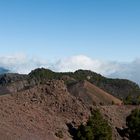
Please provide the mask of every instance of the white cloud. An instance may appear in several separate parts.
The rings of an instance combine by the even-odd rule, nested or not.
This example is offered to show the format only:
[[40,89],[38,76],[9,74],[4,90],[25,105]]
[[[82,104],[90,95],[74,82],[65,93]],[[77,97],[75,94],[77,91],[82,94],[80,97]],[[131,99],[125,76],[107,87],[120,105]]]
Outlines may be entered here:
[[124,78],[132,80],[140,84],[140,59],[137,59],[132,62],[128,63],[115,62],[111,61],[103,61],[90,58],[84,55],[80,55],[74,56],[68,58],[56,60],[56,61],[52,63],[48,63],[48,61],[40,58],[34,57],[30,57],[26,55],[22,54],[14,54],[16,55],[6,56],[0,56],[0,67],[2,67],[8,69],[12,72],[24,73],[28,73],[32,70],[36,68],[41,67],[49,68],[55,71],[61,71],[63,72],[74,71],[78,69],[82,69],[91,70],[104,75],[105,76],[116,78]]
[[135,61],[127,63],[125,61],[124,63],[115,61],[103,61],[89,58],[89,57],[82,55],[78,55],[80,56],[75,56],[60,60],[55,63],[51,68],[52,69],[56,71],[74,71],[78,69],[82,69],[91,70],[101,74],[108,77],[117,78],[129,79],[134,81],[140,84],[140,59],[136,59]]
[[23,73],[23,74],[28,73],[32,70],[36,68],[46,66],[46,63],[43,61],[35,57],[33,58],[32,56],[31,58],[24,54],[13,54],[15,55],[4,56],[0,56],[0,67],[2,67],[8,69],[12,72]]
[[112,73],[108,76],[115,78],[119,77],[120,78],[130,79],[131,80],[136,82],[140,84],[140,59],[137,59],[129,63],[119,63],[120,68],[113,73]]
[[92,59],[86,56],[82,55],[77,55],[79,56],[74,56],[64,59],[58,60],[54,65],[53,64],[51,68],[56,71],[74,71],[78,69],[83,69],[90,70],[103,74],[108,75],[117,71],[120,67],[119,63],[113,62],[108,62],[95,59]]
[[74,71],[78,69],[90,69],[94,70],[100,66],[101,65],[100,61],[96,60],[92,60],[92,59],[88,57],[83,55],[78,55],[80,56],[75,56],[64,59],[59,60],[52,66],[52,70],[53,69],[57,71],[64,71],[62,72],[67,71]]

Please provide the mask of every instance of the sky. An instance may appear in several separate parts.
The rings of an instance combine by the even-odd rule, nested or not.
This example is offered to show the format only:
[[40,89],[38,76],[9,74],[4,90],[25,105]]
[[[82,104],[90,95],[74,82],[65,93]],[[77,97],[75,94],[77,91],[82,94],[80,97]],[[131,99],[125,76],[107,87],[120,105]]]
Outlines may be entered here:
[[0,3],[0,66],[9,69],[14,72],[23,73],[27,73],[37,67],[47,67],[57,71],[73,71],[80,68],[85,69],[89,69],[110,77],[128,78],[129,79],[140,83],[140,53],[140,7],[139,9],[140,1],[138,0],[66,0],[1,0]]

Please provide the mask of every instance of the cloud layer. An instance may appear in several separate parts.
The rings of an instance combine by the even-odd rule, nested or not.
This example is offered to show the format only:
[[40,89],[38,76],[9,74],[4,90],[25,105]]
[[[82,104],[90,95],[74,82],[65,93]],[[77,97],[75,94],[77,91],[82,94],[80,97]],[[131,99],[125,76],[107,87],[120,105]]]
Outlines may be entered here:
[[137,59],[132,62],[126,63],[117,62],[113,61],[104,61],[93,59],[90,58],[84,55],[80,55],[74,56],[68,58],[56,60],[55,62],[51,63],[50,63],[46,60],[40,59],[42,58],[33,57],[29,57],[23,54],[14,54],[16,55],[6,56],[0,56],[0,67],[6,69],[10,70],[11,72],[24,73],[28,73],[32,70],[39,67],[43,67],[51,69],[55,71],[63,72],[74,71],[78,69],[82,69],[91,70],[104,75],[105,76],[116,78],[123,78],[132,80],[140,84],[140,59]]
[[23,54],[16,54],[14,55],[4,56],[0,56],[0,67],[2,67],[11,71],[12,72],[20,73],[24,74],[28,73],[32,70],[39,67],[46,67],[46,62],[44,62],[44,61],[40,59],[35,57],[31,57],[31,58]]

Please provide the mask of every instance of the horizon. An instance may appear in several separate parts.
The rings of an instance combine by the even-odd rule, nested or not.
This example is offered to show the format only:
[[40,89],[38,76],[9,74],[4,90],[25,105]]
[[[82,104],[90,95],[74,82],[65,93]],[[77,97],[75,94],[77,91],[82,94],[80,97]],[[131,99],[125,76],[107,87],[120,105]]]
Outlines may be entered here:
[[140,1],[122,0],[115,1],[109,0],[104,1],[92,0],[84,1],[86,0],[71,0],[67,1],[63,0],[39,0],[19,0],[7,0],[3,1],[0,1],[0,41],[0,67],[9,70],[10,72],[23,73],[28,73],[35,68],[42,67],[48,68],[55,71],[62,72],[74,71],[78,69],[87,69],[101,74],[108,77],[128,79],[140,84],[140,58],[139,54],[140,50],[140,17],[139,19],[140,12],[139,5]]

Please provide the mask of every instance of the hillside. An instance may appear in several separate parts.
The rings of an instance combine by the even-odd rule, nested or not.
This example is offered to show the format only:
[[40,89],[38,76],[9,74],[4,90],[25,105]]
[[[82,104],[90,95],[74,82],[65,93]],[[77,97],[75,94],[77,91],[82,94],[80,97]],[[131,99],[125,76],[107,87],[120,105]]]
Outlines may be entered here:
[[124,92],[127,86],[132,89],[130,91],[137,89],[138,93],[133,93],[135,97],[139,92],[139,87],[134,83],[130,81],[126,80],[119,80],[125,87],[123,91],[123,87],[119,87],[119,82],[115,85],[116,79],[109,79],[90,71],[86,71],[80,70],[73,73],[57,73],[50,70],[44,69],[36,69],[28,75],[12,74],[5,74],[0,76],[0,135],[2,139],[7,140],[15,139],[24,140],[59,140],[58,136],[59,137],[63,137],[62,140],[72,140],[72,136],[70,132],[72,128],[76,129],[81,123],[85,123],[88,119],[90,115],[92,109],[98,108],[101,112],[103,116],[107,119],[113,131],[113,140],[124,140],[118,133],[116,128],[122,129],[121,128],[125,127],[125,119],[128,114],[130,114],[131,110],[138,106],[128,106],[122,105],[122,101],[115,97],[113,95],[102,89],[93,82],[99,80],[105,86],[103,82],[105,78],[108,82],[111,80],[110,86],[114,82],[114,86],[109,88],[116,89]]
[[[28,89],[22,91],[4,95],[0,95],[0,135],[2,140],[11,140],[15,139],[22,140],[61,140],[57,137],[61,136],[63,140],[72,140],[72,137],[69,132],[71,128],[70,126],[76,127],[82,123],[86,122],[90,114],[91,105],[86,102],[82,100],[77,99],[77,97],[73,96],[68,92],[63,80],[50,80],[45,83],[37,85]],[[131,110],[138,106],[124,106],[108,105],[106,106],[91,106],[94,108],[99,108],[103,115],[109,122],[113,130],[113,140],[122,140],[117,131],[116,127],[120,129],[125,126],[125,117],[130,114]],[[89,88],[94,87],[87,82],[83,85]],[[60,133],[61,135],[56,135]]]
[[83,70],[79,70],[73,73],[72,72],[62,73],[54,72],[50,70],[42,68],[41,68],[33,70],[31,73],[27,74],[29,75],[11,74],[6,74],[0,75],[0,95],[4,95],[5,94],[24,90],[44,82],[47,80],[53,80],[51,79],[59,80],[63,80],[67,86],[68,87],[70,86],[78,83],[85,80],[89,82],[95,86],[112,95],[122,100],[127,99],[125,98],[131,95],[133,101],[136,102],[137,102],[138,97],[140,97],[140,90],[139,86],[135,83],[131,81],[122,79],[112,79],[101,76],[101,75],[91,71]]
[[101,75],[91,71],[85,70],[80,70],[73,72],[75,73],[69,72],[65,73],[61,73],[50,71],[52,70],[45,69],[41,68],[43,69],[37,69],[32,71],[29,75],[32,78],[34,78],[40,81],[44,80],[45,79],[63,79],[64,76],[68,78],[64,78],[65,81],[67,85],[76,83],[77,82],[81,81],[86,80],[100,88],[112,95],[121,99],[123,99],[130,95],[132,95],[133,98],[137,98],[137,96],[140,96],[140,90],[139,86],[135,83],[131,81],[124,79],[115,79],[107,78]]
[[52,80],[54,81],[49,81],[42,85],[39,85],[24,91],[0,96],[0,135],[1,135],[0,139],[7,140],[15,139],[24,140],[55,140],[59,139],[54,135],[59,131],[62,131],[64,140],[69,139],[71,139],[68,130],[67,124],[72,123],[77,126],[80,122],[83,122],[87,120],[89,114],[89,110],[79,101],[68,93],[63,81],[57,81]]
[[84,102],[85,103],[93,105],[110,105],[114,104],[121,105],[122,103],[122,101],[109,94],[96,86],[85,80],[83,81],[82,81],[76,84],[72,85],[68,87],[69,92],[74,96],[75,96],[83,100]]

